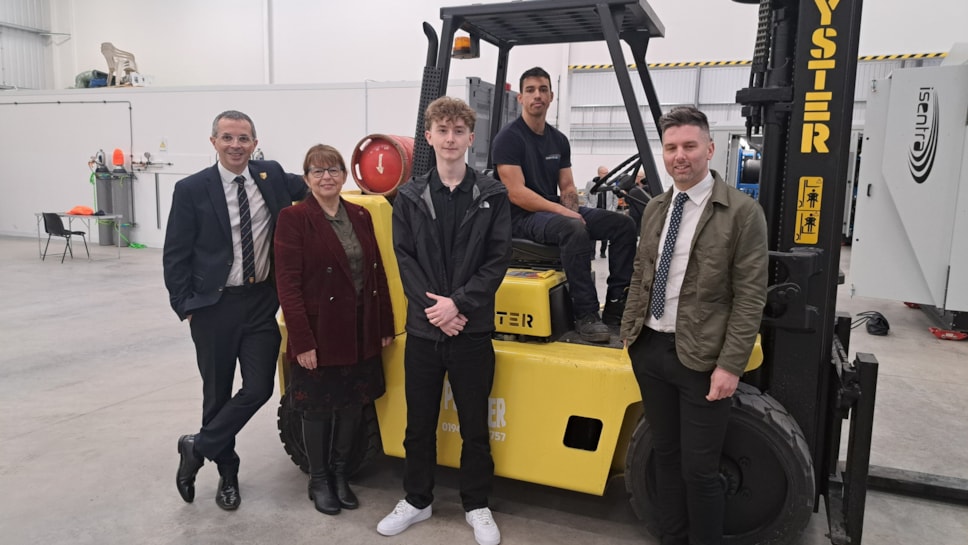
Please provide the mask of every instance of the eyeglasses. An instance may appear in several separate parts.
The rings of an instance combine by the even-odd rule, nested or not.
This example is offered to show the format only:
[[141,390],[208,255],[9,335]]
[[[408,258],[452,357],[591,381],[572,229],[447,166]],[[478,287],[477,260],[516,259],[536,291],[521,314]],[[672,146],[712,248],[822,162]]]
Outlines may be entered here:
[[315,179],[322,179],[324,173],[328,173],[330,177],[335,178],[339,176],[343,171],[340,167],[330,167],[328,168],[314,168],[309,171],[310,176]]
[[229,134],[221,134],[218,138],[223,144],[230,145],[236,140],[240,145],[247,145],[252,143],[253,139],[248,135],[241,135],[237,137]]

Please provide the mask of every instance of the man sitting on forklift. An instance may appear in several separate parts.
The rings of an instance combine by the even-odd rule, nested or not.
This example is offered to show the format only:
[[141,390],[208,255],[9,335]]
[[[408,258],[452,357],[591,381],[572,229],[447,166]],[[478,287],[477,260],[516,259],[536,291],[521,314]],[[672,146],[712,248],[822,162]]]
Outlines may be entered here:
[[[635,223],[632,219],[617,212],[580,206],[571,166],[569,141],[565,135],[545,122],[548,109],[554,97],[549,74],[539,66],[524,72],[520,79],[518,101],[522,106],[522,114],[518,119],[503,128],[494,139],[492,153],[497,177],[507,187],[511,203],[513,236],[559,247],[562,266],[567,277],[578,334],[584,341],[602,343],[610,340],[609,325],[618,326],[621,321],[632,270],[636,237]],[[608,285],[603,316],[599,316],[599,302],[590,266],[594,250],[593,241],[607,240],[610,248]]]

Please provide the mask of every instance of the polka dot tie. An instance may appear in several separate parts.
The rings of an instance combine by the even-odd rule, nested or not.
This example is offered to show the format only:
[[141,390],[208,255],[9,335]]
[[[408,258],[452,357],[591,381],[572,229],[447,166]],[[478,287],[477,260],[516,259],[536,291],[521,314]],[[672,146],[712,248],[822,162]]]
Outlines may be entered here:
[[664,243],[661,257],[657,268],[653,285],[651,305],[650,309],[653,316],[657,319],[661,317],[664,312],[666,287],[673,253],[682,217],[684,204],[689,198],[686,193],[680,192],[675,198],[668,229]]
[[240,219],[240,230],[242,253],[243,277],[243,284],[250,284],[255,282],[254,248],[248,199],[244,186],[245,178],[242,176],[237,176],[233,181],[238,184],[238,199]]

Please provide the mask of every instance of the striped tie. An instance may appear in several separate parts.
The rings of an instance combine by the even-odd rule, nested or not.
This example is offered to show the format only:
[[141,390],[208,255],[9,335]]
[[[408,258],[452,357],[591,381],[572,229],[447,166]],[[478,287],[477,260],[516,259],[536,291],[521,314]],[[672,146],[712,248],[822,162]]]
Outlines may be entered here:
[[689,198],[686,193],[680,192],[675,199],[670,221],[659,264],[657,268],[652,292],[651,313],[657,319],[664,314],[666,286],[672,257],[682,217],[684,202]]
[[242,254],[243,276],[243,284],[250,284],[255,282],[255,273],[254,250],[253,238],[251,226],[251,220],[247,195],[244,185],[245,179],[243,176],[237,176],[233,181],[238,184],[238,197],[240,221],[240,227]]

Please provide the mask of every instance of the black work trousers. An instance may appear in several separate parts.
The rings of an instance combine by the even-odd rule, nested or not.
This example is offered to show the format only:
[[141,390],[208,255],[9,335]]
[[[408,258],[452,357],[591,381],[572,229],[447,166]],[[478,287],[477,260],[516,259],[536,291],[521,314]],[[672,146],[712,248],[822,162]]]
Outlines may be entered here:
[[404,444],[406,453],[403,483],[407,501],[415,507],[422,509],[433,503],[434,474],[437,458],[437,432],[445,372],[449,381],[458,415],[462,444],[459,474],[459,485],[462,504],[465,511],[486,507],[492,487],[494,466],[490,450],[488,420],[488,399],[493,382],[495,358],[490,334],[461,334],[439,342],[408,335],[405,350],[405,390],[407,405],[407,423]]
[[593,256],[595,240],[608,241],[610,248],[608,255],[609,265],[606,300],[615,300],[624,298],[631,279],[637,234],[634,220],[620,213],[595,208],[580,207],[579,211],[585,222],[550,212],[539,212],[523,215],[514,219],[512,227],[513,237],[524,238],[543,244],[558,246],[563,269],[567,278],[576,320],[599,309],[599,300],[591,273],[590,262]]
[[[281,336],[275,317],[278,306],[276,291],[270,282],[263,282],[250,287],[240,288],[228,288],[216,304],[193,312],[190,327],[196,350],[197,362],[203,385],[202,426],[195,439],[195,449],[200,454],[216,463],[222,476],[238,474],[239,458],[235,452],[235,437],[249,420],[272,396],[276,364],[281,341]],[[241,388],[233,395],[236,361],[239,366],[242,382]]]
[[720,461],[731,405],[729,398],[710,402],[704,399],[709,390],[711,372],[694,371],[682,365],[677,355],[674,334],[657,332],[644,327],[642,332],[629,349],[633,370],[641,390],[645,417],[652,428],[656,474],[656,512],[662,545],[709,545],[721,543],[725,511],[725,492],[719,470]]

